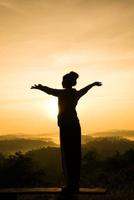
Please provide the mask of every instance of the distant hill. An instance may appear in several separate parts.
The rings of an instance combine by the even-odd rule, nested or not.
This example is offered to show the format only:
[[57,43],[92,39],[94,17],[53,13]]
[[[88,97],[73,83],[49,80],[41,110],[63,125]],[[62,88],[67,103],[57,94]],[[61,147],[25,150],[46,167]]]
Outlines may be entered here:
[[124,138],[125,139],[129,140],[134,141],[134,130],[110,130],[108,131],[98,132],[87,134],[82,135],[82,143],[84,144],[89,142],[90,141],[94,141],[94,139],[100,138],[100,139],[104,138],[108,138],[112,139],[113,138],[118,140],[119,138],[120,140]]
[[[117,151],[121,152],[121,153],[131,148],[134,148],[134,141],[132,140],[126,139],[128,138],[132,139],[134,135],[134,131],[126,130],[114,130],[112,131],[92,133],[89,135],[82,135],[82,144],[85,150],[83,151],[86,151],[94,149],[100,154],[104,156],[111,155]],[[0,152],[7,154],[11,154],[17,152],[17,151],[21,151],[24,153],[28,151],[50,146],[51,147],[57,147],[60,145],[54,142],[59,140],[56,139],[59,137],[58,134],[54,133],[48,134],[35,134],[35,135],[19,133],[17,134],[0,135]]]
[[87,137],[87,144],[86,142],[83,146],[84,150],[83,149],[84,153],[85,153],[89,151],[95,151],[102,157],[106,157],[111,156],[116,153],[119,152],[119,153],[123,153],[128,150],[130,149],[134,149],[134,141],[129,140],[124,138],[118,137],[91,137]]
[[94,137],[123,137],[127,139],[134,140],[134,130],[108,130],[110,131],[106,131],[100,132],[92,133],[90,134]]
[[[102,138],[104,137],[94,138],[88,137],[88,142],[82,145],[82,153],[83,159],[86,155],[90,155],[90,153],[94,155],[97,155],[97,159],[101,161],[102,161],[110,157],[110,156],[114,156],[118,155],[117,151],[118,152],[122,154],[131,149],[134,149],[134,141],[132,141],[118,137]],[[46,179],[53,181],[55,180],[54,185],[58,182],[59,182],[62,171],[61,164],[61,155],[60,148],[58,147],[46,147],[48,148],[43,148],[35,150],[32,150],[26,153],[26,155],[31,157],[34,162],[34,163],[38,163],[39,166],[47,172],[46,175]],[[86,136],[83,138],[87,140]],[[90,159],[89,157],[89,161],[90,163]],[[84,164],[84,162],[81,163]]]
[[54,139],[56,136],[56,134],[52,133],[54,134],[50,133],[52,134],[45,134],[47,133],[42,134],[36,133],[38,134],[32,134],[22,133],[18,133],[16,134],[5,134],[7,135],[3,134],[0,134],[0,140],[4,140],[19,139],[28,139],[46,141],[54,141]]
[[47,141],[31,139],[17,138],[13,139],[14,138],[10,139],[1,139],[0,142],[0,152],[5,154],[9,154],[14,153],[18,151],[20,151],[24,153],[30,150],[38,149],[43,147],[47,147],[49,146],[54,147],[58,146],[52,141]]

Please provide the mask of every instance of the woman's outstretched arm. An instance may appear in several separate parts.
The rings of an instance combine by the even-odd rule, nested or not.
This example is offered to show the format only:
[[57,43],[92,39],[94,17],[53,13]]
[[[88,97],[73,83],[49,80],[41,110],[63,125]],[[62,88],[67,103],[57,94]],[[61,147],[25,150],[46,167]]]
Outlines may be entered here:
[[45,86],[44,86],[40,84],[36,85],[35,83],[34,86],[31,87],[31,89],[37,89],[42,91],[48,94],[55,96],[59,96],[61,92],[61,90],[59,89],[55,89]]
[[78,91],[78,98],[79,98],[86,94],[88,91],[89,90],[93,87],[96,86],[102,86],[102,83],[100,82],[95,82],[91,84],[90,84]]

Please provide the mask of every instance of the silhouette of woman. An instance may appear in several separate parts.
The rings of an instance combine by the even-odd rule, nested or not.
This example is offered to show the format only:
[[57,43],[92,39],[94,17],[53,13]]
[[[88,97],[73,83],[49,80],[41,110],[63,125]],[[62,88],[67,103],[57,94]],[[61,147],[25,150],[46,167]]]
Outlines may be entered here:
[[64,177],[65,181],[65,185],[62,189],[63,192],[70,193],[77,193],[79,189],[80,172],[81,162],[81,130],[78,117],[77,118],[77,113],[75,109],[79,99],[88,92],[88,90],[92,88],[94,86],[100,86],[103,84],[100,82],[95,82],[85,87],[78,91],[72,87],[76,85],[76,81],[79,76],[77,73],[72,71],[72,72],[68,73],[63,76],[62,85],[64,89],[54,89],[40,84],[32,86],[31,89],[38,89],[48,94],[58,97],[58,104],[59,108],[58,119],[58,125],[60,129],[60,142],[61,148],[62,164]]

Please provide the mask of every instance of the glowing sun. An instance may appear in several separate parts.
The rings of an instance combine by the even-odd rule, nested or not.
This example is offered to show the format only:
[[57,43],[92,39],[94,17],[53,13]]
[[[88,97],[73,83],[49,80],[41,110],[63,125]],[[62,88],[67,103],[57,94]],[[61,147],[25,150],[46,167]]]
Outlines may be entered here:
[[49,117],[53,118],[51,119],[56,119],[57,118],[58,110],[57,99],[52,99],[54,98],[50,99],[47,101],[46,108],[48,112]]

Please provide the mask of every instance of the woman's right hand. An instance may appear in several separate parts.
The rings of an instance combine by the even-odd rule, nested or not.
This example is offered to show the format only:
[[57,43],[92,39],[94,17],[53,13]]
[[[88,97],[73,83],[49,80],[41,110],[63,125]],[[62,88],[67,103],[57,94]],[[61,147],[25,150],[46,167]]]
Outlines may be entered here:
[[93,82],[94,86],[102,86],[102,82],[94,82],[94,84]]
[[36,85],[38,84],[33,84],[35,85],[31,86],[31,89],[41,89],[42,87],[42,85],[40,84]]

